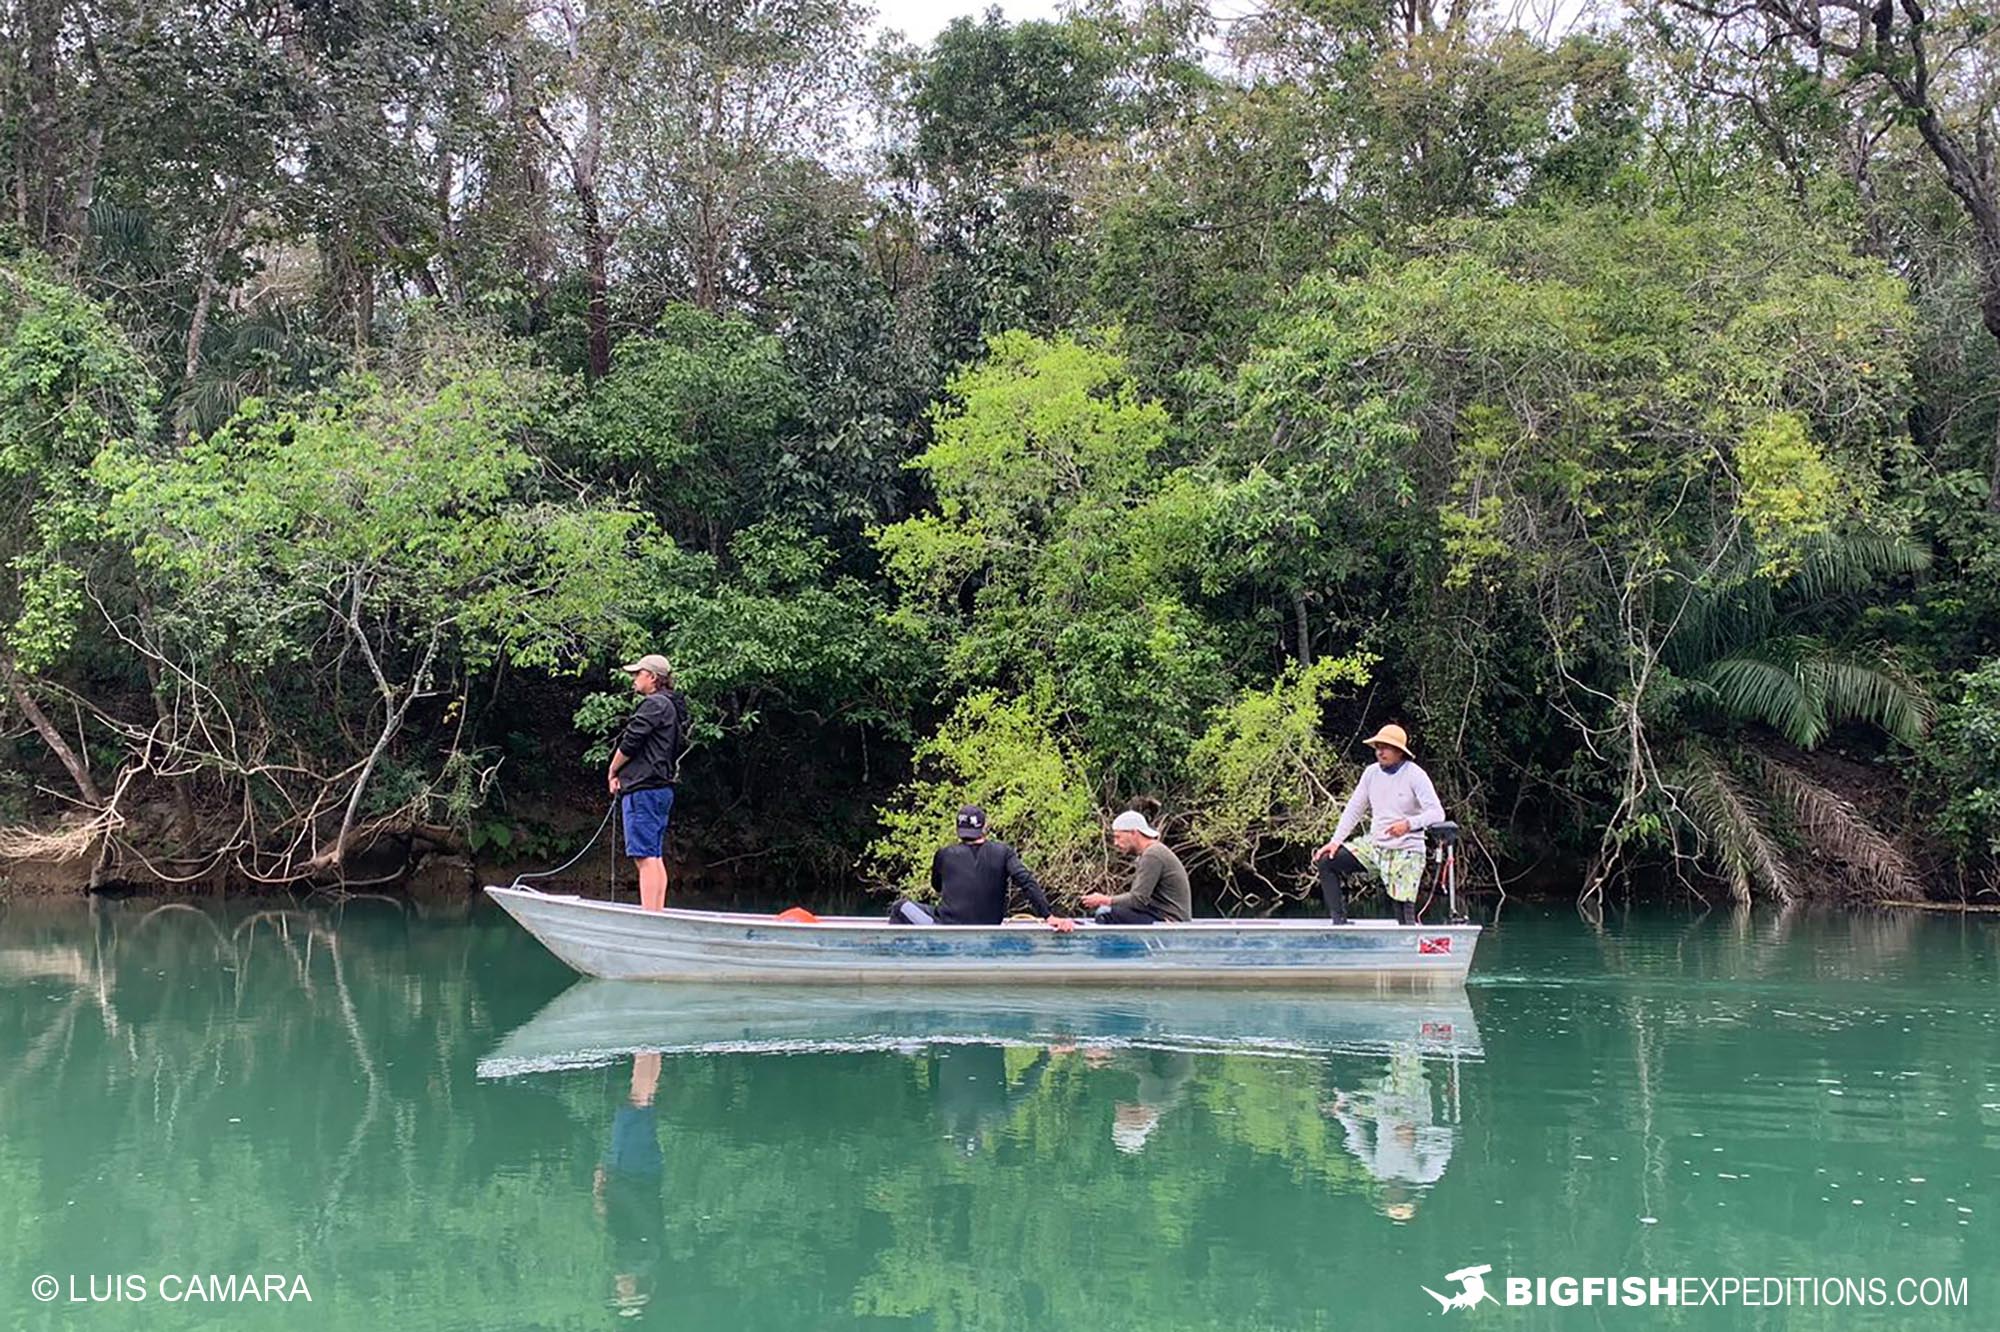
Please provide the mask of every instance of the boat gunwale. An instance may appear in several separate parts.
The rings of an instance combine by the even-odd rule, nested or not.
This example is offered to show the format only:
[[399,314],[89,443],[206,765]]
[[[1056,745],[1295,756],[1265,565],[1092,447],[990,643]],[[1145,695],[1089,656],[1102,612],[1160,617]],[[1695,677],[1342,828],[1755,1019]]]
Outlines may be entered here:
[[[892,923],[885,920],[848,916],[822,917],[812,921],[786,920],[764,913],[712,911],[671,907],[650,911],[635,903],[612,902],[573,894],[548,894],[531,888],[488,884],[483,890],[498,903],[510,898],[591,909],[655,921],[674,921],[697,925],[726,925],[806,931],[894,932],[898,935],[938,932],[958,937],[985,931],[1013,932],[1050,930],[1045,922],[1037,920],[1007,921],[994,925],[936,923],[927,925]],[[1154,932],[1164,927],[1176,931],[1321,931],[1337,928],[1324,919],[1255,919],[1207,918],[1189,921],[1133,925],[1087,923],[1089,931]],[[1352,920],[1338,927],[1344,931],[1447,931],[1478,934],[1484,927],[1472,922],[1407,926],[1392,920]]]

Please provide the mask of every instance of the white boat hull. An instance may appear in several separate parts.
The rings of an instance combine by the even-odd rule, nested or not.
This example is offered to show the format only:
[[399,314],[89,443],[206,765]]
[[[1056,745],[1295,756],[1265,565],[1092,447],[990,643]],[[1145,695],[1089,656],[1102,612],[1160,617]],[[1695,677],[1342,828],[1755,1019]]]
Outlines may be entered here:
[[984,926],[909,926],[847,916],[800,924],[765,915],[669,909],[651,913],[633,905],[490,886],[486,893],[561,960],[584,975],[615,980],[676,980],[823,983],[967,983],[1270,985],[1463,983],[1481,930],[1475,925],[1404,926],[1372,921],[1339,926],[1313,920],[1207,920],[1175,925],[1123,926],[1081,924],[1071,933],[1059,933],[1036,921]]

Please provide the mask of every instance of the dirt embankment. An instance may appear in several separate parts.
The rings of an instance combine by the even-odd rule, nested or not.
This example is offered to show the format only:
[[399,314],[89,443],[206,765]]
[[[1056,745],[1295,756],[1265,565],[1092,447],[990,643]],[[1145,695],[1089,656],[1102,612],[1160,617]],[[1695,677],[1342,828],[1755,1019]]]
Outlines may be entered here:
[[[91,892],[182,898],[259,897],[276,893],[381,894],[441,905],[471,900],[485,884],[505,884],[552,869],[582,852],[573,865],[555,877],[528,880],[541,886],[594,896],[636,898],[634,866],[619,853],[615,827],[608,827],[591,843],[600,813],[569,817],[558,811],[554,818],[576,827],[557,833],[544,830],[535,849],[511,853],[503,847],[479,854],[457,838],[447,840],[418,831],[384,835],[348,859],[339,872],[282,882],[257,878],[234,867],[190,863],[165,845],[121,841],[107,852],[101,843],[78,849],[52,835],[47,853],[0,858],[0,900],[78,896]],[[769,895],[753,860],[708,858],[697,848],[670,848],[668,864],[676,895],[730,904]]]

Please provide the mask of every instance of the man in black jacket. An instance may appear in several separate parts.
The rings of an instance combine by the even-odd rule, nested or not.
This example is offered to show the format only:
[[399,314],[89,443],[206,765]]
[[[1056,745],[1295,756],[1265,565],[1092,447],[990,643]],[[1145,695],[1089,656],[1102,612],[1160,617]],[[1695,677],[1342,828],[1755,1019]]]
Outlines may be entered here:
[[675,796],[678,762],[685,745],[688,714],[685,698],[674,686],[672,667],[664,656],[654,652],[625,667],[641,700],[619,738],[607,775],[609,792],[620,799],[627,854],[637,864],[642,908],[663,910],[667,893],[667,876],[663,858],[665,838]]
[[900,899],[889,915],[895,923],[996,925],[1006,917],[1010,888],[1018,888],[1036,914],[1062,933],[1073,929],[1073,921],[1056,915],[1038,883],[1011,845],[988,838],[985,811],[975,804],[961,808],[957,820],[958,843],[939,849],[934,858],[930,877],[936,905],[930,908]]

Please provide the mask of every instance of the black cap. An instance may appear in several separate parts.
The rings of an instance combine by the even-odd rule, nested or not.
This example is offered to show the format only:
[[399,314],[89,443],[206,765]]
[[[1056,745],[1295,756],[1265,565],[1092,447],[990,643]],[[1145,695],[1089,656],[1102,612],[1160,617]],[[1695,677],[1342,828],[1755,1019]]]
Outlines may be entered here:
[[972,841],[985,836],[987,819],[984,809],[977,805],[968,804],[960,808],[957,817],[957,833],[960,840]]

